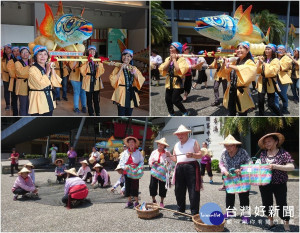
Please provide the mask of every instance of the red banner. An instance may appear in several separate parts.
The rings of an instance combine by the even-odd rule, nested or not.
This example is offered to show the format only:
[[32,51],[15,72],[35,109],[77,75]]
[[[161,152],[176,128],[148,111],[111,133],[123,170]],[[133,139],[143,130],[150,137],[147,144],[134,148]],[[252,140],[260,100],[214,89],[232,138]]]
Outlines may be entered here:
[[[126,129],[126,125],[128,124],[122,123],[114,123],[114,136],[120,138],[124,138],[125,131]],[[131,125],[132,133],[130,136],[133,136],[139,139],[143,139],[144,131],[144,126],[135,125]],[[153,133],[150,127],[148,127],[147,130],[146,140],[150,140]],[[130,135],[125,135],[128,136]]]

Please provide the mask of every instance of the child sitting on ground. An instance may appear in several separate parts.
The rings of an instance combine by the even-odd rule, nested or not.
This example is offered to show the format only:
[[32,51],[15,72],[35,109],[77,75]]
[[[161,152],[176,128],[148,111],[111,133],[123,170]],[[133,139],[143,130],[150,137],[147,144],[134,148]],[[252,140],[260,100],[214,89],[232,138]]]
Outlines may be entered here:
[[26,167],[22,168],[20,172],[18,172],[18,176],[13,186],[12,191],[14,194],[13,200],[16,201],[18,197],[18,195],[22,195],[22,197],[25,197],[27,193],[30,193],[35,195],[36,197],[38,194],[38,190],[33,183],[31,177],[29,176],[30,170],[29,171]]
[[118,165],[116,169],[114,170],[117,171],[120,175],[120,177],[118,181],[116,182],[111,190],[111,193],[112,191],[113,193],[120,184],[121,188],[120,194],[123,195],[124,195],[125,189],[125,178],[123,173],[123,169]]
[[77,174],[83,181],[87,182],[88,178],[90,183],[92,179],[92,177],[91,170],[89,166],[88,167],[88,163],[87,160],[83,160],[85,161],[80,162],[82,166],[80,168],[77,173]]
[[103,167],[103,166],[97,163],[93,168],[96,172],[94,174],[93,180],[91,185],[95,188],[96,186],[97,180],[98,182],[98,184],[101,188],[106,187],[110,185],[110,177],[106,170]]
[[57,182],[62,183],[64,183],[66,179],[67,175],[65,172],[66,168],[64,164],[63,163],[63,159],[57,159],[54,164],[58,167],[55,168],[55,174],[57,178]]

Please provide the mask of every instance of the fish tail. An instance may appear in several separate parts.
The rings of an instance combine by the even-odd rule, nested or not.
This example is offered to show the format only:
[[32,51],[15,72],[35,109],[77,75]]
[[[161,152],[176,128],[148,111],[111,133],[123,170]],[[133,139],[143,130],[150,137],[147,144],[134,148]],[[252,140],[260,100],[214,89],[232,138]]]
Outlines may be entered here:
[[53,35],[54,27],[54,17],[51,9],[47,3],[44,4],[45,8],[45,11],[46,13],[44,18],[40,26],[40,30],[41,34],[47,37],[51,37]]
[[36,37],[40,36],[40,30],[38,20],[36,17]]
[[270,30],[272,28],[269,27],[266,34],[265,39],[266,44],[269,44],[269,40]]

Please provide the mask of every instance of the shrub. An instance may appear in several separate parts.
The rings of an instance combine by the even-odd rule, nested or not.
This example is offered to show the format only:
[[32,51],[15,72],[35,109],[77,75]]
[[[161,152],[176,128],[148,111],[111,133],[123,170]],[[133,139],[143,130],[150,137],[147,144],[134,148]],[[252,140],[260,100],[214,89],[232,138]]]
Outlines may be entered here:
[[220,172],[219,165],[219,160],[215,159],[213,159],[211,164],[213,172],[214,171]]
[[44,156],[45,155],[31,154],[27,154],[26,156],[25,154],[25,159],[32,159],[43,158]]
[[[67,153],[57,153],[56,156],[57,160],[59,158],[67,158]],[[49,158],[51,158],[51,154],[49,154]]]

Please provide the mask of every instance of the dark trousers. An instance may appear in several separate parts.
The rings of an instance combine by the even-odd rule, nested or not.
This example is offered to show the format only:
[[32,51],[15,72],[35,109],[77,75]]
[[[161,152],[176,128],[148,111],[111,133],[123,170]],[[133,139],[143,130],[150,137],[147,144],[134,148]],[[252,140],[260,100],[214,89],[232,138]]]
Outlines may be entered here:
[[4,97],[6,104],[6,106],[10,106],[11,105],[10,100],[11,92],[8,91],[9,86],[9,82],[3,81],[4,89]]
[[[280,116],[280,112],[279,108],[275,105],[275,93],[267,93],[268,101],[268,105],[271,110],[278,116]],[[265,93],[258,93],[258,102],[259,112],[259,116],[264,116],[264,109],[265,97]]]
[[188,76],[186,76],[184,82],[184,91],[188,94],[190,93],[192,85],[192,76],[190,75]]
[[[240,207],[244,207],[249,206],[249,191],[247,192],[237,194],[239,195],[240,203]],[[235,203],[235,194],[230,194],[226,192],[226,208],[228,208],[232,209],[234,207]]]
[[133,108],[129,108],[123,107],[119,105],[118,106],[118,116],[131,116],[133,111]]
[[68,158],[69,168],[69,169],[73,167],[75,167],[75,159],[77,158]]
[[[68,76],[62,78],[62,82],[61,82],[63,94],[62,93],[62,98],[66,98],[67,96],[67,84]],[[57,87],[56,90],[56,99],[58,99],[59,98],[60,100],[60,87]]]
[[58,182],[65,180],[67,176],[67,175],[65,172],[63,175],[59,176],[57,176],[57,181],[60,181]]
[[279,206],[279,216],[282,220],[289,221],[290,217],[288,216],[283,217],[283,206],[287,206],[287,185],[288,184],[285,183],[281,184],[270,184],[263,186],[259,186],[259,187],[261,194],[262,201],[262,205],[265,206],[265,213],[268,217],[270,214],[269,208],[273,205],[273,193],[276,201],[276,205]]
[[139,183],[139,179],[132,179],[127,177],[127,175],[125,175],[125,195],[123,196],[127,197],[131,196],[138,197]]
[[175,194],[179,213],[180,212],[185,212],[186,204],[186,190],[188,190],[190,203],[191,213],[193,215],[199,214],[200,196],[200,191],[195,191],[196,187],[196,168],[194,164],[179,164],[176,169],[175,178]]
[[[236,111],[236,106],[231,107],[230,105],[228,106],[229,116],[236,116],[237,110]],[[239,111],[238,116],[247,116],[247,109],[245,112],[241,113]]]
[[219,102],[219,88],[220,84],[222,84],[223,90],[223,97],[227,88],[227,80],[225,80],[221,78],[218,78],[220,79],[214,81],[214,90],[215,102]]
[[[93,116],[94,114],[94,109],[95,111],[96,116],[100,116],[100,112],[99,95],[100,91],[96,91],[92,92],[86,92],[87,104],[89,116]],[[94,108],[93,106],[94,104]]]
[[13,192],[14,194],[21,195],[25,195],[26,193],[30,193],[29,192],[21,188],[16,188]]
[[204,164],[200,163],[201,167],[201,176],[204,176],[205,174],[205,167],[207,171],[209,177],[212,177],[213,176],[211,167],[211,163]]
[[158,81],[160,78],[160,76],[158,68],[156,69],[152,69],[151,72],[151,76],[155,78],[153,79]]
[[14,164],[11,164],[11,175],[12,175],[15,173],[13,172],[14,170],[15,167],[15,170],[19,171],[18,167],[18,163]]
[[[91,172],[88,172],[86,177],[84,181],[86,182],[89,178],[92,178],[92,176]],[[84,175],[79,175],[80,178],[84,177],[82,176]],[[98,175],[98,177],[99,177],[99,176]]]
[[51,112],[47,112],[43,114],[42,114],[34,113],[36,114],[31,114],[31,116],[52,116],[53,115],[53,111],[49,111]]
[[11,93],[12,102],[13,116],[18,116],[18,97],[15,93],[14,91],[12,92]]
[[175,105],[182,113],[186,113],[187,111],[184,106],[183,107],[182,100],[183,100],[181,96],[183,90],[181,89],[166,89],[165,97],[165,101],[167,105],[168,111],[170,114],[174,114],[174,109],[173,105]]
[[19,101],[19,115],[22,116],[28,116],[29,100],[28,96],[26,96],[18,95]]
[[159,185],[159,196],[164,198],[165,196],[166,198],[167,189],[165,188],[166,182],[164,182],[152,176],[151,176],[149,188],[150,192],[150,196],[152,196],[152,197],[157,195],[157,190]]
[[293,83],[291,84],[291,88],[293,95],[293,99],[299,101],[299,88],[297,88],[297,83],[299,80],[300,79],[292,78],[291,78]]

